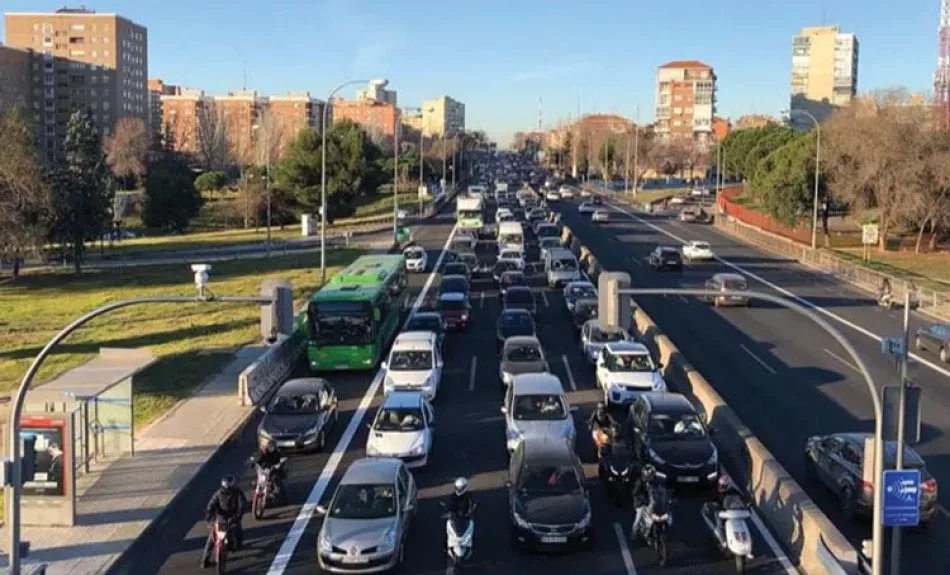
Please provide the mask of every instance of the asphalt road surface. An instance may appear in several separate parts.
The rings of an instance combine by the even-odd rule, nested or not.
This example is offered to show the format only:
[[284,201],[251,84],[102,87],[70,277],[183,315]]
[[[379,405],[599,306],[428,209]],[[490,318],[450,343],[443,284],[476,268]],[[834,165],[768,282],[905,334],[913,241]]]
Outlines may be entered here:
[[[803,443],[812,435],[852,431],[873,432],[873,412],[866,385],[844,350],[818,326],[794,311],[759,302],[750,308],[715,308],[694,298],[670,297],[639,297],[639,303],[811,496],[819,506],[859,550],[861,539],[870,539],[870,520],[847,521],[841,516],[838,499],[821,484],[804,475]],[[880,352],[880,338],[901,335],[902,310],[888,311],[876,305],[872,297],[832,277],[770,253],[752,248],[709,226],[677,222],[674,214],[643,215],[613,204],[611,224],[592,224],[589,215],[578,213],[576,203],[562,202],[556,209],[607,270],[630,272],[633,284],[642,287],[701,287],[716,272],[739,272],[748,277],[750,289],[795,296],[813,306],[857,348],[878,386],[898,383],[894,362]],[[950,573],[950,552],[945,544],[949,518],[950,465],[950,371],[930,352],[920,352],[915,383],[923,389],[922,442],[914,446],[939,484],[940,512],[929,529],[910,529],[903,539],[902,567],[907,573]],[[719,261],[687,264],[683,272],[655,272],[647,266],[646,257],[657,245],[679,246],[690,240],[708,241]],[[917,327],[933,323],[925,317],[912,313],[911,343]]]
[[[586,469],[594,510],[595,550],[547,556],[520,554],[509,544],[505,487],[507,461],[494,330],[500,304],[490,278],[475,280],[473,293],[474,319],[467,332],[450,335],[446,343],[445,368],[436,407],[437,428],[434,449],[428,468],[414,472],[419,486],[419,505],[408,541],[402,572],[414,574],[445,573],[444,528],[436,501],[448,494],[455,476],[467,476],[480,507],[476,518],[475,561],[466,572],[499,575],[597,575],[658,573],[655,555],[641,544],[628,543],[632,509],[612,507],[603,497],[589,436],[583,432],[587,416],[599,397],[591,371],[584,365],[569,326],[560,291],[543,287],[540,279],[534,282],[539,304],[538,329],[554,374],[561,378],[572,405],[580,407],[575,416],[579,431],[578,448]],[[229,573],[299,574],[316,572],[316,548],[319,520],[311,515],[316,502],[326,503],[347,464],[363,456],[369,420],[381,400],[377,373],[329,374],[328,378],[340,395],[340,418],[328,442],[332,452],[292,457],[288,465],[288,505],[268,511],[262,522],[245,515],[245,548],[230,557]],[[195,488],[185,495],[148,540],[140,542],[117,572],[178,574],[197,571],[207,529],[202,517],[204,506],[223,474],[242,471],[242,463],[256,446],[253,426],[243,436],[225,448],[203,472]],[[733,564],[716,549],[700,517],[701,495],[679,494],[674,508],[668,566],[661,572],[677,574],[733,573]],[[453,217],[442,216],[418,227],[415,240],[429,251],[429,261],[434,263],[453,228]],[[759,531],[753,527],[756,558],[749,566],[749,573],[788,573]],[[412,297],[431,299],[437,285],[437,276],[423,295],[428,273],[411,277]],[[240,473],[240,485],[249,492],[253,479],[249,469]]]

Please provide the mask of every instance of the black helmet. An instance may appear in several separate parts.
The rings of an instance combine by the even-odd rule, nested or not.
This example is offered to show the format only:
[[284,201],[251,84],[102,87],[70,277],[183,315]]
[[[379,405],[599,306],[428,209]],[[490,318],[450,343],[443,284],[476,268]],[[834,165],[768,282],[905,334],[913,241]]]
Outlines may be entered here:
[[656,477],[656,471],[655,467],[651,464],[646,464],[642,469],[641,473],[644,480],[648,482],[652,482]]
[[268,452],[273,452],[276,448],[276,443],[271,439],[267,439],[264,443],[264,450]]
[[606,404],[602,401],[598,403],[596,407],[596,411],[598,415],[602,415],[606,410]]
[[221,481],[221,489],[229,489],[233,487],[235,483],[235,479],[233,475],[228,475],[223,477]]

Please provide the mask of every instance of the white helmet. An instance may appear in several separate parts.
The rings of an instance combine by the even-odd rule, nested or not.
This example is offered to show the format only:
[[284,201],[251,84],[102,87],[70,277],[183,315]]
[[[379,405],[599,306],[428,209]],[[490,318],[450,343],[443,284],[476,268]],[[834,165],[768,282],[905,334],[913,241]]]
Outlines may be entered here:
[[468,481],[464,477],[460,477],[455,480],[454,484],[455,494],[460,495],[464,494],[467,490],[468,486]]

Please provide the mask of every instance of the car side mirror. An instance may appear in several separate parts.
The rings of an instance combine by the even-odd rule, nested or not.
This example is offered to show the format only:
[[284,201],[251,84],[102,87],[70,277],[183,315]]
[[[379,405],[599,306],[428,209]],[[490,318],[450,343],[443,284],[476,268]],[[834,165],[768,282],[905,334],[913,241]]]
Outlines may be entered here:
[[263,405],[259,407],[259,411],[262,413],[266,414],[267,412],[267,406]]
[[380,365],[381,369],[386,370],[388,369],[388,365],[387,362],[383,361]]
[[508,412],[507,408],[506,406],[502,406],[500,409],[500,412],[503,414],[507,414]]
[[415,505],[411,503],[407,503],[403,508],[404,512],[409,513],[414,511],[415,509]]
[[321,517],[325,517],[328,512],[327,508],[326,507],[322,505],[318,505],[315,509],[316,514]]

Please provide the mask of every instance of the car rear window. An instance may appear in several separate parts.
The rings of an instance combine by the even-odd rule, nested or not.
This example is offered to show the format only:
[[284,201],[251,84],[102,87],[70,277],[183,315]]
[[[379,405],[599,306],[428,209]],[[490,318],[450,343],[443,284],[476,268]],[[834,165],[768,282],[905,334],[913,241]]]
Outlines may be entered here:
[[724,288],[728,289],[739,290],[744,290],[748,289],[748,285],[744,280],[736,279],[725,279],[723,283]]

